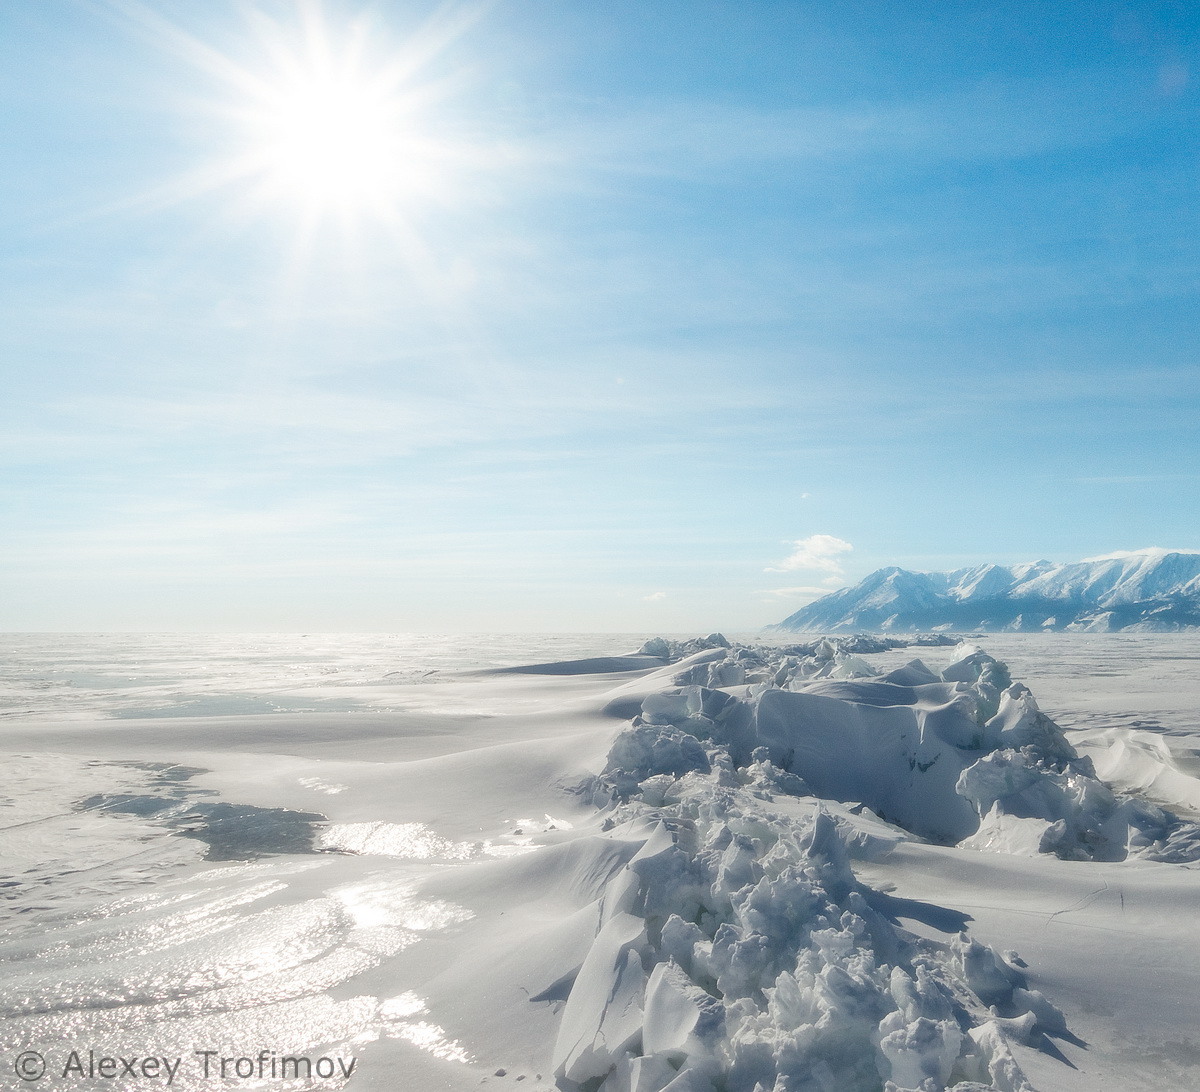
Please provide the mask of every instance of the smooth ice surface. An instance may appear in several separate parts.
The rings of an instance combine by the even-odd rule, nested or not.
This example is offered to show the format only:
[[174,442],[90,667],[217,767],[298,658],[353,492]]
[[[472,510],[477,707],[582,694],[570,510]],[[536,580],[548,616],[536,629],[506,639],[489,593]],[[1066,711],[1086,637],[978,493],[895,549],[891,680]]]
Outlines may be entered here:
[[243,1087],[666,1089],[1063,1089],[1200,1089],[1195,809],[1200,801],[1200,640],[1190,635],[994,635],[967,646],[849,640],[772,648],[719,637],[648,641],[646,635],[530,638],[352,638],[4,637],[2,741],[0,1023],[6,1082],[20,1050],[39,1050],[52,1066],[37,1088],[80,1088],[61,1072],[71,1049],[183,1060],[171,1088],[211,1089],[194,1052],[354,1061],[350,1076],[242,1080]]

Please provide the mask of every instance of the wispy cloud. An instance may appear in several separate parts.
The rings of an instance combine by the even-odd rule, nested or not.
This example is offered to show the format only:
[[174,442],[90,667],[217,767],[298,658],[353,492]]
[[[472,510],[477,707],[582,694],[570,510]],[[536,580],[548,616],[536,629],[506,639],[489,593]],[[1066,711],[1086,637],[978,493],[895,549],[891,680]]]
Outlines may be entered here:
[[685,175],[729,169],[731,165],[792,160],[840,165],[850,158],[919,155],[924,159],[996,161],[1049,151],[1097,144],[1138,124],[1137,114],[1105,69],[1075,69],[1068,74],[1006,79],[890,103],[846,102],[829,107],[732,104],[700,99],[652,99],[631,110],[605,110],[602,104],[573,113],[543,134],[545,165],[562,163],[578,169],[579,163],[638,174]]
[[1110,553],[1081,559],[1083,563],[1113,560],[1122,560],[1139,557],[1150,558],[1158,558],[1171,553],[1188,554],[1196,554],[1200,551],[1193,548],[1183,548],[1175,549],[1152,546],[1139,549],[1114,551]]
[[834,536],[823,534],[815,534],[794,542],[794,552],[775,566],[769,566],[764,571],[771,572],[814,571],[826,573],[839,580],[844,577],[844,571],[839,559],[841,555],[853,550],[853,545]]
[[767,601],[777,601],[802,599],[806,601],[814,600],[828,594],[830,589],[818,586],[795,586],[770,589],[763,589],[754,593],[760,598]]
[[642,600],[646,602],[653,602],[665,600],[667,597],[667,593],[662,591],[657,591],[642,597]]
[[1077,477],[1075,481],[1082,484],[1141,484],[1180,481],[1192,481],[1198,478],[1200,474],[1190,473],[1166,473],[1162,474],[1148,474],[1105,476]]

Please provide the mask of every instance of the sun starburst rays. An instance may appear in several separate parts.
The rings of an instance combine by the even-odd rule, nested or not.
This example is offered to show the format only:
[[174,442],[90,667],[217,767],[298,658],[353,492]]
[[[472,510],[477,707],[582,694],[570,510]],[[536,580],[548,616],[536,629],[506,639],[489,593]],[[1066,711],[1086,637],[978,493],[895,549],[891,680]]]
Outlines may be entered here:
[[392,40],[362,16],[334,28],[316,0],[297,0],[294,21],[282,21],[251,10],[245,37],[236,50],[222,50],[190,34],[137,2],[115,0],[115,6],[148,34],[211,80],[212,94],[198,106],[210,133],[215,119],[220,149],[142,199],[147,205],[164,205],[219,192],[229,197],[228,205],[247,215],[291,216],[300,234],[310,234],[331,223],[344,233],[364,231],[369,224],[396,229],[402,236],[418,205],[452,200],[458,177],[485,164],[486,152],[450,135],[436,108],[456,91],[456,77],[428,74],[444,51],[479,18],[480,4],[443,9],[400,43]]

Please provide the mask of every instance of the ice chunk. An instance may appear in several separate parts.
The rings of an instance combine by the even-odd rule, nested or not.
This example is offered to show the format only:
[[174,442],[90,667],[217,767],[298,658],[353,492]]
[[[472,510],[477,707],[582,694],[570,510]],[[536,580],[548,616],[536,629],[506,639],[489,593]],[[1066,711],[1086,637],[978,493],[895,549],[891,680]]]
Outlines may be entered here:
[[680,689],[676,690],[657,692],[646,696],[642,701],[641,719],[650,724],[676,725],[685,721],[693,715],[699,712],[699,706],[692,701],[688,690]]
[[975,834],[959,843],[959,847],[988,852],[1006,853],[1019,856],[1037,856],[1041,851],[1042,842],[1049,824],[1046,820],[1037,818],[1023,818],[1010,815],[1002,811],[998,803],[994,803],[983,819],[979,829]]
[[901,667],[881,676],[881,681],[908,686],[913,686],[939,682],[941,678],[929,668],[919,659],[913,659]]
[[958,647],[956,659],[942,671],[942,677],[945,681],[967,683],[975,692],[979,705],[981,723],[995,714],[999,706],[1000,694],[1010,686],[1012,681],[1006,665],[997,660],[977,646],[964,643]]
[[657,964],[651,975],[646,990],[643,1046],[646,1053],[683,1057],[710,1051],[724,1031],[724,1011],[721,1003],[701,989],[673,962]]
[[1039,754],[1063,761],[1078,760],[1077,754],[1054,723],[1040,711],[1030,691],[1020,684],[1013,684],[1000,696],[997,713],[987,722],[988,737],[994,746],[1016,749],[1034,746]]
[[839,679],[851,679],[872,677],[878,674],[875,668],[862,657],[838,652],[818,676]]
[[993,1092],[1035,1092],[1016,1061],[1002,1031],[995,1021],[990,1021],[969,1030],[968,1034],[980,1048],[986,1073],[979,1075],[988,1077]]
[[655,775],[668,774],[679,776],[691,770],[709,771],[710,764],[704,748],[695,737],[675,728],[658,724],[641,724],[622,731],[616,738],[610,751],[605,773],[612,775],[622,775],[623,780],[618,789],[627,790],[626,781],[639,782]]
[[[955,789],[961,771],[976,758],[945,737],[974,733],[975,726],[948,690],[912,705],[877,707],[815,694],[770,690],[759,696],[753,710],[752,741],[768,748],[773,763],[800,776],[817,795],[843,801],[862,801],[879,814],[915,832],[937,840],[955,842],[975,832],[980,817]],[[745,765],[745,759],[735,746],[734,760]],[[937,697],[947,699],[944,705],[933,704]]]
[[936,1088],[944,1087],[959,1054],[963,1036],[956,1024],[950,1019],[936,1020],[920,1017],[908,1024],[903,1024],[903,1017],[897,1012],[893,1012],[880,1023],[880,1050],[887,1064],[883,1077],[889,1077],[898,1087],[915,1089],[932,1080]]
[[639,952],[646,939],[644,921],[630,914],[619,913],[611,917],[596,936],[581,967],[567,1001],[553,1053],[553,1067],[558,1078],[578,1082],[606,1076],[626,1050],[640,1043],[642,1024],[642,1002],[646,981]]
[[677,1075],[676,1069],[664,1058],[656,1056],[637,1056],[626,1054],[620,1058],[597,1092],[661,1092]]
[[705,685],[712,688],[726,687],[742,685],[746,682],[747,674],[745,667],[739,663],[726,660],[721,662],[716,662],[709,665]]
[[952,940],[951,947],[964,979],[974,993],[988,1006],[1008,1005],[1012,1002],[1014,989],[1022,984],[1023,980],[1018,972],[1011,968],[994,949],[977,941],[964,933]]
[[1067,1035],[1067,1026],[1063,1012],[1055,1006],[1038,990],[1028,990],[1017,986],[1013,991],[1012,1002],[1017,1009],[1035,1017],[1037,1029],[1042,1032],[1057,1035]]

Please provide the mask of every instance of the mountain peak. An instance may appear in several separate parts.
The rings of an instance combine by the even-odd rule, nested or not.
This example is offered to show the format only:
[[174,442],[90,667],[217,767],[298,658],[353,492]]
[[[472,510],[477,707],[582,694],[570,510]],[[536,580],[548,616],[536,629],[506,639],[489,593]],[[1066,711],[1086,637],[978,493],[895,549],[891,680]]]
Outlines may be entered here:
[[952,631],[995,630],[1176,630],[1200,627],[1200,551],[1147,547],[1064,564],[1042,560],[1014,566],[987,563],[950,572],[915,572],[892,565],[875,571],[855,586],[841,589],[808,605],[781,622],[781,628],[816,632],[948,630]]

